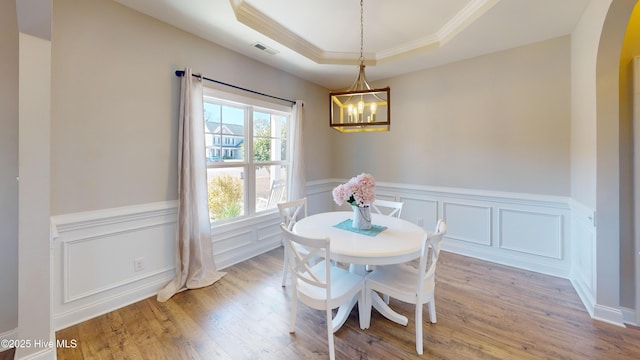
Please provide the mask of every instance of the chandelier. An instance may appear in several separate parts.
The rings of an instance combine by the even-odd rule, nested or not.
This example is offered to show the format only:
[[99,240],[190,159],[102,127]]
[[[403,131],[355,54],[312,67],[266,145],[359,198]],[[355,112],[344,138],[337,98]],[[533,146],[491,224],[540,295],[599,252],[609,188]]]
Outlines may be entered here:
[[363,50],[363,0],[360,0],[360,62],[358,74],[354,82],[347,90],[330,92],[330,127],[342,132],[372,132],[389,131],[390,127],[390,87],[375,89],[366,80]]

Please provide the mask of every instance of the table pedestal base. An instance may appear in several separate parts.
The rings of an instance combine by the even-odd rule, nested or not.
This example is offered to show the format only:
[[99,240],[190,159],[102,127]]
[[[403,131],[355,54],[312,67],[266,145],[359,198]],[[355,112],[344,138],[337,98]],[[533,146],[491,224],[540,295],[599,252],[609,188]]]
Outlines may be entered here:
[[[356,303],[358,302],[358,296],[354,296],[349,302],[345,304],[340,306],[336,315],[332,320],[333,331],[334,333],[341,328],[342,325],[344,324]],[[363,326],[364,324],[361,318],[360,323],[361,329],[365,329]]]
[[[388,319],[404,326],[408,325],[408,318],[392,310],[376,292],[372,292],[371,296],[372,300],[371,306]],[[339,307],[338,311],[332,322],[333,332],[335,333],[345,322],[359,298],[355,296],[348,302]],[[365,309],[366,304],[358,304],[359,310],[359,319],[360,327],[362,330],[369,328],[371,316],[371,308]],[[352,264],[348,267],[350,271],[365,276],[366,272],[365,266]]]
[[[397,323],[406,327],[408,323],[408,318],[396,312],[389,307],[385,302],[376,292],[372,292],[371,296],[372,300],[372,306],[379,312],[388,319]],[[366,328],[369,328],[371,315],[369,310],[369,312],[367,315]]]

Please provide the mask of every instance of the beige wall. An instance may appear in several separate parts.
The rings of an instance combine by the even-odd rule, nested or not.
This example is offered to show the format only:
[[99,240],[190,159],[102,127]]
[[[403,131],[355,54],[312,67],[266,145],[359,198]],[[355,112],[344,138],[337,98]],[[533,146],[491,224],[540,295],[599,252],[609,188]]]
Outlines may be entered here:
[[173,70],[187,66],[211,78],[289,99],[302,99],[305,103],[305,134],[308,181],[324,178],[330,173],[330,130],[327,125],[327,90],[286,73],[259,63],[107,0],[89,1],[56,0],[54,4],[53,49],[52,168],[52,215],[177,199],[177,173],[177,124],[179,81]]
[[336,158],[335,176],[345,178],[363,171],[370,172],[380,181],[436,186],[567,196],[570,192],[570,37],[563,37],[381,81],[377,85],[391,86],[392,110],[392,132],[376,134],[338,134],[335,141],[337,153],[350,155]]
[[0,138],[0,283],[0,334],[17,328],[18,324],[18,185],[16,179],[18,175],[18,30],[15,1],[0,1]]
[[611,0],[604,1],[596,1],[587,8],[572,34],[571,57],[571,102],[572,106],[571,141],[571,197],[592,209],[596,208],[596,81],[595,73],[599,40],[605,15]]

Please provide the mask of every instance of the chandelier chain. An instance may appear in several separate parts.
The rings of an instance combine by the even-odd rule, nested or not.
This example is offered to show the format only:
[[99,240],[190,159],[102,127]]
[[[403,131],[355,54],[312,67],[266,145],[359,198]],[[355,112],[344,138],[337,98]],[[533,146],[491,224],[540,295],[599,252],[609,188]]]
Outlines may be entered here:
[[364,41],[363,42],[364,35],[363,26],[364,18],[363,14],[364,14],[363,8],[363,4],[364,0],[360,0],[360,6],[361,10],[360,15],[360,59],[359,59],[362,65],[364,62],[364,57],[363,53]]

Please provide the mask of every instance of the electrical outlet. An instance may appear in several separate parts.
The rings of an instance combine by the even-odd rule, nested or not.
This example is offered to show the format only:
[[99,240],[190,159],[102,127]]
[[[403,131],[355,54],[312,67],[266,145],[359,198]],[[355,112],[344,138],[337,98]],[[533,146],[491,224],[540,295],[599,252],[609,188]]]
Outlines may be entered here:
[[422,218],[418,218],[417,221],[418,226],[423,227],[424,227],[424,219]]
[[135,271],[139,271],[143,270],[145,266],[144,261],[144,257],[140,257],[135,259],[134,260],[134,269]]

